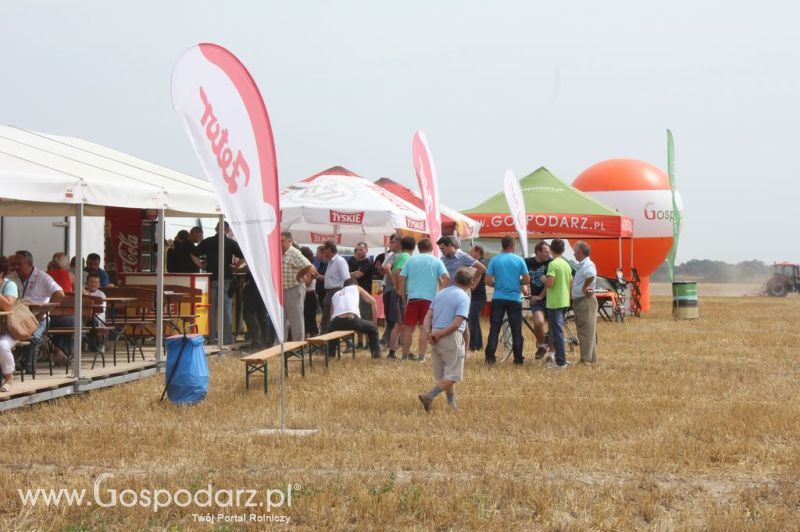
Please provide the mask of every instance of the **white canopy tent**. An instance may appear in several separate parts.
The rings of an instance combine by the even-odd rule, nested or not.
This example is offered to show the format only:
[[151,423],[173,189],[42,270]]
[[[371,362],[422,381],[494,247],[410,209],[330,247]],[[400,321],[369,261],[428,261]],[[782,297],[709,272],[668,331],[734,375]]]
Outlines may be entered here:
[[[82,256],[82,225],[84,215],[103,215],[106,206],[140,209],[154,209],[159,212],[158,241],[164,242],[164,215],[187,217],[217,216],[222,220],[221,209],[208,182],[81,139],[42,134],[10,126],[0,126],[0,213],[4,216],[75,216],[77,221],[76,234],[76,256]],[[163,335],[163,246],[159,244],[157,266],[157,293],[156,360],[161,363]],[[81,329],[82,303],[81,290],[76,290],[74,376],[81,384]],[[221,323],[222,310],[216,313]],[[221,292],[224,283],[218,283]],[[219,252],[220,263],[224,254]]]
[[385,237],[399,230],[421,233],[427,233],[425,212],[372,182],[342,167],[333,167],[282,189],[280,193],[282,229],[291,231],[295,240],[305,244],[320,244],[328,239],[333,239],[339,244],[351,246],[365,240],[370,247],[385,247]]

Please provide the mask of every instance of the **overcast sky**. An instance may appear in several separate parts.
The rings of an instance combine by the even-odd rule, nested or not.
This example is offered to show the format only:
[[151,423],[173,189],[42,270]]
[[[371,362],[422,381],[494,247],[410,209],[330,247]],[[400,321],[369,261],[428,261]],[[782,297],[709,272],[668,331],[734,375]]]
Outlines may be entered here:
[[701,258],[735,261],[751,259],[800,261],[796,212],[799,193],[797,156],[800,84],[800,34],[796,27],[800,11],[793,2],[701,1],[531,1],[276,2],[192,1],[81,2],[1,0],[0,11],[0,122],[38,131],[84,138],[198,176],[203,173],[171,102],[170,87],[173,64],[186,49],[199,42],[217,42],[234,52],[251,71],[263,94],[272,119],[282,186],[337,164],[369,178],[390,177],[416,189],[410,153],[413,131],[425,130],[437,163],[442,201],[457,210],[472,207],[501,189],[506,167],[522,176],[543,165],[567,183],[597,161],[620,157],[638,158],[666,168],[666,127],[675,134],[677,179],[687,214],[678,261]]

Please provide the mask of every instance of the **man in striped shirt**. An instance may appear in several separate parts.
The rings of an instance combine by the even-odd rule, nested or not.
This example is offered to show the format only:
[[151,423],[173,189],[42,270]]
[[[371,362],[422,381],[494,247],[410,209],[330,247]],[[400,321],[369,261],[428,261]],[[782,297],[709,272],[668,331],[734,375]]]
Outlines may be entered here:
[[283,268],[283,280],[285,323],[285,339],[289,339],[291,332],[291,339],[297,341],[305,339],[304,320],[305,282],[307,274],[316,277],[317,273],[314,267],[293,244],[293,238],[291,232],[285,231],[281,233],[281,243],[283,254],[282,262]]

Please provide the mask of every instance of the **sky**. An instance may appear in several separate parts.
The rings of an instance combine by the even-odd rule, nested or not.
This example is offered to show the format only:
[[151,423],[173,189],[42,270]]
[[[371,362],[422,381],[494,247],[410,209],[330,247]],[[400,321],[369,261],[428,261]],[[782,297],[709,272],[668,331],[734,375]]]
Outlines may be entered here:
[[503,174],[508,167],[521,177],[543,165],[568,183],[593,164],[611,158],[635,158],[666,168],[666,128],[675,135],[677,183],[684,201],[685,223],[677,259],[800,261],[795,210],[798,196],[797,127],[800,117],[800,34],[795,27],[800,10],[794,2],[704,1],[426,1],[382,2],[352,1],[140,1],[136,2],[1,0],[0,11],[0,123],[46,133],[80,137],[200,177],[203,173],[170,98],[171,72],[178,57],[197,42],[215,42],[234,52],[250,70],[268,106],[275,137],[281,187],[338,164],[368,178],[388,177],[417,189],[411,158],[411,138],[417,129],[425,130],[437,164],[441,202],[459,210],[475,206],[502,189]]

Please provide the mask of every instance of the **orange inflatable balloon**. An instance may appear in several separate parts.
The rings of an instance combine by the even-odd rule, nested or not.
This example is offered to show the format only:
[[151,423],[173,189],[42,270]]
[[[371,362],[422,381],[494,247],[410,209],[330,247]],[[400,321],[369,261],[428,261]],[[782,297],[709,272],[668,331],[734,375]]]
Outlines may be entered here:
[[626,278],[631,279],[631,259],[641,278],[642,310],[649,311],[649,277],[665,260],[673,241],[672,216],[672,200],[668,176],[658,168],[646,162],[630,159],[614,159],[598,163],[585,170],[572,182],[573,186],[591,195],[608,206],[633,219],[633,241],[622,240],[622,260],[620,264],[619,242],[615,240],[586,240],[592,247],[592,257],[601,276],[615,278],[617,266],[621,264]]

